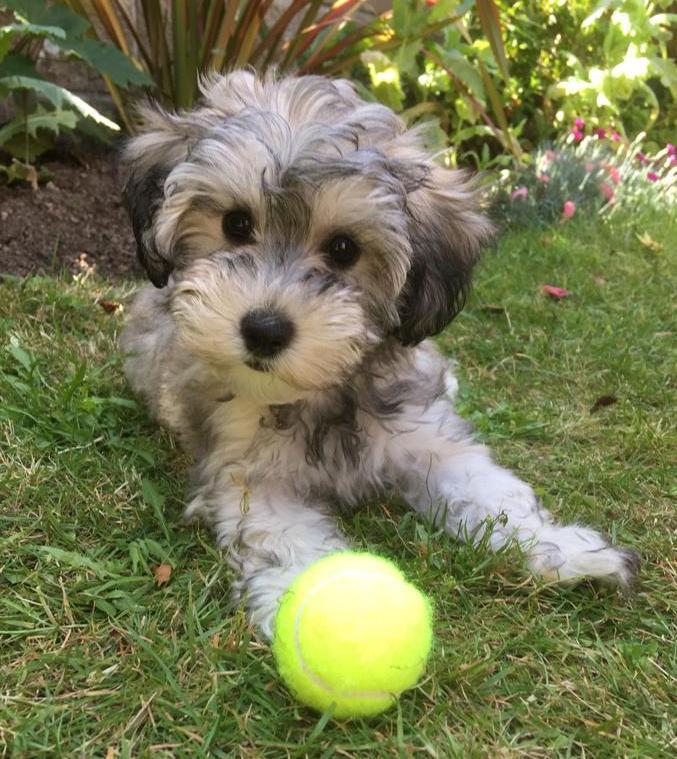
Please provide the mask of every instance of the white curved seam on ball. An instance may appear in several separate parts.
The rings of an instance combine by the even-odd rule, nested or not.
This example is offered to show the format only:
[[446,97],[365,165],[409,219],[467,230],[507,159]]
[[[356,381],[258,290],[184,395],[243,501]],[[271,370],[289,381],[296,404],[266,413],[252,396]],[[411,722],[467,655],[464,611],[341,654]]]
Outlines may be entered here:
[[[344,698],[374,698],[395,697],[394,693],[390,691],[342,691],[333,689],[315,672],[308,667],[304,658],[299,637],[300,618],[308,602],[329,583],[345,577],[371,577],[375,573],[353,570],[345,570],[337,574],[325,579],[308,592],[297,610],[294,622],[294,641],[297,656],[304,674],[318,686],[329,694]],[[407,582],[401,578],[397,578],[402,582]]]

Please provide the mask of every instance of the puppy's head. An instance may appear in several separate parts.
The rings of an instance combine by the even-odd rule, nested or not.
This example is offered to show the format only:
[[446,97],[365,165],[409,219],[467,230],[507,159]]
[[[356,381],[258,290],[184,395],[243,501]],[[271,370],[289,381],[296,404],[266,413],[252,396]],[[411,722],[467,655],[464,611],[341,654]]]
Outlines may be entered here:
[[311,390],[329,387],[349,377],[376,343],[393,338],[411,345],[444,328],[462,307],[471,272],[491,225],[478,211],[464,175],[435,166],[421,149],[417,132],[408,130],[388,108],[359,100],[348,84],[315,77],[259,79],[243,71],[204,82],[204,104],[193,112],[172,115],[153,108],[143,111],[144,130],[128,144],[125,157],[128,168],[125,195],[135,232],[140,259],[154,285],[172,288],[172,310],[185,346],[214,367],[228,368],[240,393],[254,392],[273,402],[286,402]]

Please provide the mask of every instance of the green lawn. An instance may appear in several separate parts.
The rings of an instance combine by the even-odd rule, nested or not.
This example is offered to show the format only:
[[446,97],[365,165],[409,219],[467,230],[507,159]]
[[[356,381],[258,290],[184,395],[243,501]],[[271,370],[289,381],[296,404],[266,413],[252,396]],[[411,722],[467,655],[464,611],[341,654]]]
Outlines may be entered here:
[[[344,529],[358,545],[390,556],[435,599],[436,645],[427,678],[391,712],[371,722],[329,723],[294,703],[277,678],[268,646],[257,638],[229,597],[231,575],[205,530],[180,525],[187,463],[167,435],[155,429],[125,386],[115,345],[122,318],[96,305],[98,297],[118,301],[134,288],[90,279],[5,279],[0,286],[0,747],[10,756],[159,757],[171,756],[314,757],[432,756],[436,757],[675,756],[677,717],[675,511],[675,470],[669,460],[675,449],[674,359],[675,221],[656,216],[613,225],[578,221],[549,230],[513,233],[485,258],[470,305],[439,341],[461,364],[461,407],[504,464],[519,471],[563,520],[579,517],[639,551],[645,560],[636,593],[628,599],[587,586],[566,590],[540,585],[521,572],[512,553],[495,556],[459,544],[408,514],[396,501],[374,501],[367,509],[344,517]],[[574,294],[559,303],[540,293],[541,282],[566,287]],[[153,569],[164,562],[174,569],[168,584],[156,587]],[[594,401],[607,394],[618,401],[591,413]],[[662,249],[652,250],[636,237],[647,232]]]

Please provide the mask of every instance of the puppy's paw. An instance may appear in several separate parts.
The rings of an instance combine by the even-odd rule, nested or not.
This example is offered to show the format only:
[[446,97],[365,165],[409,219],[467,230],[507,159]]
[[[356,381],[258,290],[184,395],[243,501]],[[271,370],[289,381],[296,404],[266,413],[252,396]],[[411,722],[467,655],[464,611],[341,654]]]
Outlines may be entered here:
[[531,569],[541,575],[546,579],[564,584],[574,584],[587,578],[626,591],[632,587],[640,566],[640,557],[630,549],[612,546],[601,534],[589,528],[574,525],[565,527],[554,526],[547,528],[539,536],[538,541],[529,552],[529,562]]

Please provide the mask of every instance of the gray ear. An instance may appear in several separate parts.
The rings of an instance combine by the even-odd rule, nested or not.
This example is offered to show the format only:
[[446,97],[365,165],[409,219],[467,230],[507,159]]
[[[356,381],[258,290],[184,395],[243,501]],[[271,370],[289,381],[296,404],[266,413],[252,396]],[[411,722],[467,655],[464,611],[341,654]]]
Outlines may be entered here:
[[441,331],[462,310],[470,284],[473,269],[479,258],[481,249],[492,233],[492,225],[480,212],[471,186],[463,173],[428,165],[425,178],[408,193],[409,231],[413,254],[410,270],[398,304],[400,323],[394,334],[404,345],[413,345]]
[[141,121],[140,133],[128,141],[123,153],[123,163],[127,173],[122,194],[130,217],[137,245],[137,256],[155,287],[164,287],[174,266],[169,254],[159,251],[155,242],[154,225],[156,215],[164,200],[164,186],[166,178],[174,167],[186,158],[192,145],[207,129],[207,121],[198,114],[179,115],[167,112],[154,104],[139,109],[138,113]]

